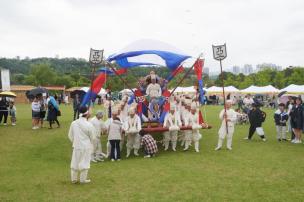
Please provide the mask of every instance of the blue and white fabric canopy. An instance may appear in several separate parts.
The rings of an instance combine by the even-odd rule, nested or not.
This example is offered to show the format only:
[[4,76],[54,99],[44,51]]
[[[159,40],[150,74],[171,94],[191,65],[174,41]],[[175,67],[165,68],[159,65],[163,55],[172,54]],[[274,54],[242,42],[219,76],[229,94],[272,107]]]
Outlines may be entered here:
[[182,62],[191,57],[185,54],[181,51],[174,47],[168,44],[158,41],[144,39],[146,40],[140,40],[133,43],[129,45],[117,53],[113,54],[106,59],[110,62],[114,61],[122,68],[128,68],[138,66],[166,66],[172,71],[178,67]]

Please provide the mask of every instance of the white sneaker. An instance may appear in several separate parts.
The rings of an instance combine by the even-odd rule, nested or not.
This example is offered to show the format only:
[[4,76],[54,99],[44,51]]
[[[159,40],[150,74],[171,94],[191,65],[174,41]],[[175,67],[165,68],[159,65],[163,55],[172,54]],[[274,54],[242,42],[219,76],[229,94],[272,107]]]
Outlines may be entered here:
[[175,152],[177,150],[174,148],[171,149]]
[[266,142],[267,141],[266,138],[263,138],[262,141]]
[[233,149],[231,147],[227,147],[227,149],[231,151]]
[[250,140],[249,139],[248,137],[246,137],[242,139],[246,140]]
[[114,160],[116,159],[111,159],[112,162],[116,161]]
[[2,124],[5,126],[8,124],[6,123]]
[[76,180],[70,182],[73,184],[77,184],[78,181]]
[[216,147],[215,150],[216,151],[220,150],[222,148],[220,147]]
[[82,184],[86,184],[91,182],[91,180],[89,179],[79,182]]
[[150,158],[152,156],[148,155],[145,155],[144,158]]
[[296,139],[294,139],[290,141],[292,142],[290,143],[295,143],[296,141]]
[[92,161],[91,162],[97,163],[97,162],[95,158],[90,160]]

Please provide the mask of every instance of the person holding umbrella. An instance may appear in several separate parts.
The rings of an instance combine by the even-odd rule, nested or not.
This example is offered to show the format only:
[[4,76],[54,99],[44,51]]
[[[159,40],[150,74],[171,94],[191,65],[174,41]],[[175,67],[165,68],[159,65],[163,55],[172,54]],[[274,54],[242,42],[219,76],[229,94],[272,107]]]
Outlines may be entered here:
[[62,115],[60,113],[59,107],[54,97],[52,96],[50,96],[50,100],[48,104],[48,112],[47,119],[49,122],[49,129],[52,129],[52,125],[55,121],[56,122],[59,129],[60,125],[60,124],[57,117],[58,116]]
[[6,97],[1,97],[0,104],[0,125],[2,122],[2,118],[3,120],[3,125],[7,125],[8,112],[9,102],[8,102]]

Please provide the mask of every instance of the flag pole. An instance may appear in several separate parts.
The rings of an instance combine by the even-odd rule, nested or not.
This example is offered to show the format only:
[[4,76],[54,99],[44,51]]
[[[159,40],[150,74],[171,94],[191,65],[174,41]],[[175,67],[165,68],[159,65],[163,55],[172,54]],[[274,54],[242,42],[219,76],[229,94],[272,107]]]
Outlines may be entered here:
[[90,58],[89,56],[90,67],[92,68],[91,79],[90,90],[89,101],[88,108],[90,108],[91,104],[92,94],[92,90],[95,77],[96,66],[100,64],[102,62],[103,54],[104,50],[95,50],[91,48],[90,51]]
[[184,75],[183,77],[178,83],[175,88],[171,91],[170,96],[174,93],[177,88],[184,80],[190,73],[191,71],[194,67],[194,66],[198,60],[202,57],[202,52],[197,58],[193,64]]
[[222,90],[223,96],[224,106],[225,118],[224,116],[225,120],[226,129],[226,133],[228,136],[228,123],[226,117],[227,108],[226,107],[226,98],[225,94],[224,81],[224,77],[222,65],[222,60],[220,60],[221,77],[222,85]]

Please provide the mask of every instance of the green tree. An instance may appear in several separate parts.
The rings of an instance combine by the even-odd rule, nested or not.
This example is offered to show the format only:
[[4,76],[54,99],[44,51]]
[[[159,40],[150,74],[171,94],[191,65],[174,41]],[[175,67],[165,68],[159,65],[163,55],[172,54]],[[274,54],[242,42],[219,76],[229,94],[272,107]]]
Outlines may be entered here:
[[44,85],[52,85],[55,83],[57,75],[54,71],[50,66],[50,65],[45,63],[43,64],[36,64],[31,66],[31,71],[29,76],[27,76],[26,80],[28,84],[35,85],[35,86]]

